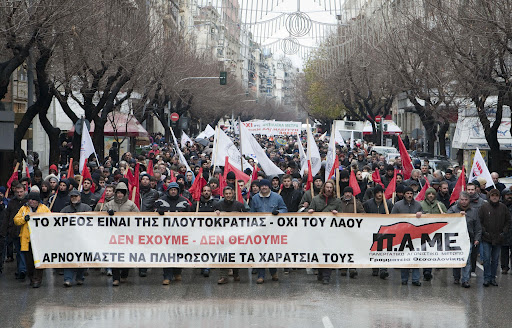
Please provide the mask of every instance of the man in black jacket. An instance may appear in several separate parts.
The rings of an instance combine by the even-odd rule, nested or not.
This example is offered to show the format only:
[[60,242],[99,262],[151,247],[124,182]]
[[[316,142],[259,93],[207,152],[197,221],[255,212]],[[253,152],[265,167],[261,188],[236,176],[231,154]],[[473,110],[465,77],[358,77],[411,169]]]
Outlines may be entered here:
[[498,286],[495,278],[497,273],[497,268],[500,254],[501,246],[505,241],[505,237],[511,225],[511,215],[508,208],[504,204],[499,202],[500,197],[500,193],[497,189],[493,189],[488,192],[489,201],[481,206],[478,213],[482,227],[482,251],[481,256],[484,263],[484,286],[488,287],[489,285]]
[[[180,186],[175,182],[171,182],[168,187],[167,194],[159,199],[155,203],[156,210],[161,216],[166,212],[190,212],[192,211],[190,202],[184,197],[179,195]],[[169,285],[172,277],[173,275],[176,282],[182,280],[181,272],[182,274],[182,268],[164,268],[163,273],[164,279],[162,285]]]
[[[155,201],[159,199],[159,194],[156,190],[151,188],[150,181],[150,175],[146,173],[140,176],[140,195],[141,203],[140,212],[154,212],[155,208]],[[147,277],[147,268],[139,268],[139,277]]]
[[[92,208],[88,205],[81,202],[81,196],[80,192],[76,190],[69,191],[70,200],[70,204],[65,207],[61,210],[61,213],[68,213],[87,212],[92,211]],[[82,285],[84,280],[84,274],[86,269],[82,268],[65,268],[64,271],[64,287],[70,287],[72,286],[71,282],[73,278],[74,273],[76,272],[76,285]]]
[[[242,203],[235,200],[235,194],[233,188],[230,186],[226,186],[223,190],[223,194],[224,198],[216,203],[213,208],[218,216],[222,212],[245,212],[245,207]],[[228,271],[231,269],[221,268],[219,273],[220,277],[217,284],[224,284],[228,283]],[[232,269],[234,281],[240,281],[239,269]]]
[[4,219],[0,230],[0,234],[13,241],[14,251],[16,254],[16,258],[17,268],[15,273],[16,279],[25,279],[27,269],[24,255],[21,251],[21,246],[19,234],[21,228],[14,224],[14,216],[18,213],[19,209],[27,203],[26,190],[23,185],[16,181],[14,187],[14,197],[10,200],[6,209]]
[[[218,200],[212,197],[211,187],[209,185],[205,185],[202,189],[200,198],[199,202],[199,206],[196,201],[193,205],[192,209],[194,210],[197,209],[199,213],[200,212],[214,212],[214,207],[218,201]],[[209,277],[210,271],[209,267],[201,270],[201,274],[205,277]]]
[[441,181],[440,184],[439,188],[439,192],[437,194],[437,200],[444,204],[447,209],[450,207],[450,200],[449,183],[446,181]]
[[[59,181],[58,188],[58,192],[54,195],[50,197],[49,202],[51,205],[53,201],[53,206],[49,207],[52,212],[60,212],[63,208],[69,204],[70,200],[68,193],[70,182],[66,179],[64,179]],[[55,198],[55,201],[52,200]]]
[[301,191],[294,188],[292,184],[292,179],[290,175],[287,174],[282,177],[283,184],[283,188],[280,194],[284,201],[289,212],[296,212],[299,210],[299,206],[302,196]]

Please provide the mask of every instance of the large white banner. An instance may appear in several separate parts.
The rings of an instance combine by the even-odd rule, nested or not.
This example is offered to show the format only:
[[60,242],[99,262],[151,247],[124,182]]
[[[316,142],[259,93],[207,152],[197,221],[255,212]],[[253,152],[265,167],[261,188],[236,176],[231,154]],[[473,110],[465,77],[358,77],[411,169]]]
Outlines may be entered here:
[[31,216],[29,223],[31,232],[30,237],[36,268],[88,267],[220,267],[243,268],[253,267],[338,268],[376,268],[383,267],[406,268],[437,267],[464,267],[469,254],[470,243],[465,217],[459,214],[425,215],[420,219],[407,215],[338,214],[324,213],[292,213],[275,216],[267,213],[249,213],[210,215],[203,213],[168,213],[162,216],[154,213],[117,213],[113,216],[97,212],[70,214],[52,213]]
[[252,134],[260,134],[269,136],[280,135],[296,135],[301,133],[301,122],[274,121],[260,120],[262,121],[257,121],[241,122]]

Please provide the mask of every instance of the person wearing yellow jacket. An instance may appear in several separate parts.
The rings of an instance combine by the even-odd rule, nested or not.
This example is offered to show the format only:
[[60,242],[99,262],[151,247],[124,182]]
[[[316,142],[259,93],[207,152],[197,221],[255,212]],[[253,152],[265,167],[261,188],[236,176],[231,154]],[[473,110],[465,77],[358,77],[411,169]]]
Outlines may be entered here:
[[34,261],[30,241],[30,233],[28,225],[28,222],[32,213],[49,213],[51,212],[48,207],[40,203],[41,199],[39,193],[31,192],[28,196],[28,200],[26,205],[22,206],[14,218],[14,224],[21,227],[20,237],[21,247],[21,251],[25,256],[27,268],[27,273],[30,279],[30,285],[34,288],[39,288],[42,282],[43,270],[41,269],[35,269]]

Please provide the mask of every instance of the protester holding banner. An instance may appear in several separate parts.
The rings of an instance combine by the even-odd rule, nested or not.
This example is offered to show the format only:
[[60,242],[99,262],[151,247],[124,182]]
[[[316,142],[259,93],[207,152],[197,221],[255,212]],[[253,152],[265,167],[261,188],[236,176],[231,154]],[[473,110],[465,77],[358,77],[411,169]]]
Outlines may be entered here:
[[[192,212],[191,205],[189,200],[180,195],[179,196],[180,186],[175,182],[171,182],[168,187],[167,194],[162,197],[155,202],[155,206],[156,210],[160,215],[164,215],[165,212]],[[173,276],[175,281],[182,281],[182,268],[163,268],[163,285],[169,285],[171,280]]]
[[286,174],[282,177],[283,187],[280,194],[289,212],[298,212],[300,203],[302,196],[302,192],[294,188],[292,184],[292,177],[288,174]]
[[[102,211],[106,211],[109,215],[114,215],[115,212],[139,212],[138,208],[133,202],[128,199],[128,188],[124,182],[119,182],[116,187],[115,191],[115,195],[113,199],[105,204]],[[129,272],[129,268],[113,268],[112,271],[113,279],[112,286],[119,286],[120,282],[126,282]]]
[[28,222],[30,219],[30,214],[35,213],[50,213],[50,210],[44,205],[40,203],[40,194],[33,192],[28,195],[26,205],[23,205],[13,219],[16,226],[21,226],[21,230],[19,235],[21,246],[20,250],[24,255],[26,262],[27,270],[27,274],[30,280],[30,285],[34,288],[39,288],[42,282],[43,270],[39,269],[35,269],[33,256],[30,241],[30,232]]
[[[223,199],[215,203],[213,208],[217,215],[223,212],[245,212],[245,206],[240,202],[235,200],[235,193],[232,187],[228,185],[224,188],[223,193]],[[229,271],[232,271],[234,281],[240,281],[239,268],[229,269],[225,268],[221,268],[219,273],[219,277],[218,284],[224,284],[228,283]]]
[[[413,191],[411,187],[408,186],[404,188],[404,199],[395,203],[392,212],[394,214],[416,214],[416,218],[421,218],[422,212],[422,208],[421,203],[413,199]],[[420,277],[420,271],[416,267],[412,269],[412,284],[415,286],[421,286]],[[405,268],[401,268],[401,275],[402,285],[407,285],[409,277],[409,269]]]
[[[308,213],[321,212],[331,212],[335,214],[342,211],[342,207],[340,199],[336,197],[335,192],[335,183],[331,180],[327,180],[322,186],[320,191],[318,195],[314,197],[311,203],[308,208]],[[332,269],[328,268],[322,268],[318,270],[317,279],[325,284],[329,284],[331,275]]]
[[[468,192],[462,191],[459,196],[459,200],[454,205],[448,209],[447,213],[460,213],[465,215],[470,241],[470,253],[474,246],[475,247],[479,245],[479,241],[481,238],[482,230],[480,220],[478,214],[478,210],[470,206],[470,196]],[[459,268],[453,268],[454,285],[461,283],[461,287],[467,288],[471,287],[469,283],[471,270],[471,256],[468,256],[467,264],[462,270]]]
[[[68,213],[87,212],[92,211],[90,206],[81,202],[81,194],[77,190],[73,190],[69,193],[70,199],[70,204],[65,207],[61,210],[61,213]],[[82,268],[78,268],[74,269],[66,268],[64,271],[64,287],[70,287],[72,286],[71,282],[73,278],[74,273],[76,273],[76,285],[82,285],[84,281],[84,274],[86,269]]]
[[[273,215],[277,215],[280,213],[286,213],[287,209],[282,197],[278,194],[270,190],[271,185],[270,181],[266,179],[262,179],[259,184],[260,192],[254,196],[251,202],[250,211],[253,212],[261,212],[272,213]],[[258,271],[258,275],[257,284],[261,284],[264,283],[265,275],[265,269],[261,267]],[[269,268],[270,273],[273,281],[278,281],[277,269],[273,268]]]

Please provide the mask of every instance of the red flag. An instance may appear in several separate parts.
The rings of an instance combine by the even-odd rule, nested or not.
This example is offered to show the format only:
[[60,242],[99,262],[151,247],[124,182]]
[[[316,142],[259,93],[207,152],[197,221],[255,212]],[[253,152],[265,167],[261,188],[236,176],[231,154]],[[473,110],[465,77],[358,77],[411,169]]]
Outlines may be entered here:
[[256,181],[257,179],[258,173],[260,170],[258,166],[256,165],[254,165],[254,169],[253,170],[251,179],[252,181]]
[[73,164],[72,166],[73,162],[73,158],[70,158],[70,162],[69,163],[67,177],[69,178],[74,177]]
[[[140,163],[136,163],[135,170],[134,183],[135,181],[134,187],[136,187],[135,195],[132,200],[140,210]],[[132,194],[133,196],[133,191]]]
[[351,172],[349,181],[349,185],[353,190],[353,195],[356,196],[361,193],[360,187],[356,178],[354,169],[353,171],[352,169]]
[[405,180],[410,178],[412,170],[413,170],[412,162],[404,144],[401,138],[402,137],[398,137],[398,142],[400,155],[402,164],[404,179]]
[[24,168],[26,168],[26,176],[29,180],[28,179],[29,183],[27,185],[26,190],[27,192],[30,190],[28,189],[32,187],[31,183],[31,179],[29,170],[28,165]]
[[380,184],[383,188],[385,187],[381,180],[380,174],[378,168],[376,168],[374,172],[372,174],[372,179],[375,184]]
[[306,186],[305,190],[310,190],[311,188],[311,186],[314,180],[313,179],[312,173],[311,162],[310,160],[307,161],[308,165],[308,175],[307,179]]
[[199,201],[201,195],[202,189],[207,183],[203,176],[203,168],[201,167],[192,185],[189,189],[189,191],[191,194],[194,201]]
[[16,170],[14,170],[10,178],[7,183],[7,187],[8,191],[10,189],[12,184],[14,180],[18,180],[18,171]]
[[415,198],[415,200],[420,201],[424,200],[425,198],[426,190],[430,187],[429,183],[427,179],[425,179],[426,183],[425,184],[422,188],[420,192]]
[[[87,160],[86,158],[82,172],[82,174],[83,180],[81,181],[85,180],[87,178],[91,179],[92,182],[92,177],[89,170],[87,166]],[[95,188],[94,184],[92,184],[90,190],[93,194],[95,192]]]
[[155,175],[154,174],[153,161],[154,160],[150,159],[149,160],[147,168],[147,174],[149,174],[151,176]]
[[338,155],[336,155],[333,166],[332,167],[329,174],[329,179],[333,177],[334,176],[337,169],[339,169],[339,160]]
[[236,185],[237,193],[236,198],[237,196],[237,201],[242,202],[240,203],[244,203],[242,192],[242,188],[239,187],[238,182],[237,183],[237,187]]
[[171,170],[170,171],[171,182],[176,182],[176,179],[177,181],[175,174],[174,176],[174,172],[175,171]]
[[467,190],[466,189],[466,185],[465,172],[464,167],[462,167],[462,171],[459,176],[457,181],[450,198],[450,205],[457,201],[459,197],[461,191]]
[[227,175],[230,171],[234,173],[237,181],[242,179],[246,184],[250,180],[250,176],[246,174],[234,166],[230,164],[227,155],[225,159],[224,175],[224,179],[226,179]]
[[388,199],[392,198],[394,191],[395,193],[396,187],[396,183],[397,171],[395,168],[394,172],[394,176],[390,182],[389,182],[388,186],[385,191],[384,195],[386,199]]
[[106,188],[105,188],[103,193],[101,197],[98,201],[98,203],[104,203],[105,201],[106,192]]

